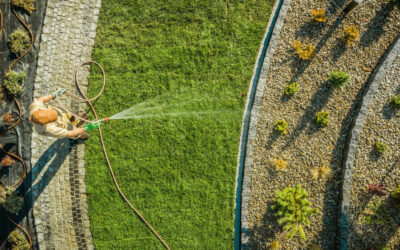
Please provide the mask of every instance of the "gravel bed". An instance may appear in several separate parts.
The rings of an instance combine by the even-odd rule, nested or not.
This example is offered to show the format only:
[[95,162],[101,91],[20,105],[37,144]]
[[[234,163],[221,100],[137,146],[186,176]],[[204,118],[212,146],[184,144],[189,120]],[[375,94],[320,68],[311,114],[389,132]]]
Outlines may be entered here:
[[[337,239],[337,228],[341,167],[342,157],[348,132],[353,119],[356,107],[361,98],[368,78],[381,57],[400,31],[400,10],[388,7],[387,3],[377,0],[370,1],[360,6],[346,16],[339,15],[346,1],[308,1],[304,0],[291,3],[270,68],[259,113],[257,132],[254,148],[254,164],[251,175],[251,185],[249,205],[249,223],[250,249],[266,249],[273,240],[277,240],[283,249],[300,249],[316,244],[323,249],[334,249]],[[307,240],[302,243],[297,235],[290,241],[278,224],[271,208],[275,195],[275,191],[299,184],[308,191],[312,206],[319,209],[320,213],[310,218],[311,226],[306,227]],[[316,46],[316,56],[310,61],[300,61],[294,53],[292,46],[295,39],[305,43],[311,43]],[[326,82],[329,73],[335,70],[341,70],[351,74],[351,81],[340,89],[330,90]],[[359,41],[347,47],[342,41],[344,26],[355,24],[360,31]],[[312,9],[327,9],[328,23],[320,25],[311,23],[309,14]],[[330,111],[330,123],[327,128],[318,129],[312,119],[318,111]],[[273,130],[274,124],[281,119],[285,119],[289,126],[287,135],[278,136]],[[285,86],[295,80],[299,85],[299,91],[291,98],[284,98],[283,93]],[[332,173],[327,178],[313,179],[312,170],[325,165]],[[284,159],[288,164],[286,169],[278,171],[273,166],[274,159]]]
[[[367,116],[361,133],[353,170],[352,193],[352,197],[350,211],[350,223],[352,226],[349,241],[349,247],[352,249],[357,249],[384,244],[387,244],[390,249],[400,249],[400,231],[398,230],[400,223],[400,219],[398,215],[400,212],[400,208],[392,198],[388,195],[381,197],[373,196],[367,192],[367,184],[381,184],[387,188],[387,194],[400,184],[400,153],[399,149],[400,141],[400,113],[388,105],[391,96],[400,93],[400,55],[398,55],[391,67],[387,70],[385,78],[381,82],[376,95],[369,108]],[[374,144],[378,141],[383,142],[388,145],[388,150],[380,157],[374,149]],[[373,206],[383,213],[379,215],[374,209]]]

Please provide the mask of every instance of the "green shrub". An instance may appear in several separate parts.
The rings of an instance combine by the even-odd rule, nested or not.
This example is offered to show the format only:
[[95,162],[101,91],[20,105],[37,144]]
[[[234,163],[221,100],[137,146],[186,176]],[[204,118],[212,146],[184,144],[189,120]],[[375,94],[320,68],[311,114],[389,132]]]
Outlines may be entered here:
[[11,232],[11,233],[8,237],[7,241],[9,249],[18,250],[29,250],[30,248],[29,242],[27,240],[25,236],[19,229],[15,229],[15,230]]
[[399,184],[396,189],[393,190],[391,194],[394,199],[398,202],[400,203],[400,184]]
[[285,95],[290,96],[294,94],[298,91],[298,84],[296,82],[292,82],[294,83],[287,85],[285,88],[285,92],[284,90]]
[[26,76],[27,75],[23,72],[19,73],[15,73],[14,71],[10,71],[9,73],[6,73],[4,80],[4,85],[8,92],[13,95],[16,96],[18,96],[22,93],[23,89],[22,85],[23,86]]
[[381,142],[375,142],[375,147],[376,151],[380,153],[380,154],[384,154],[387,150],[388,146],[385,143]]
[[332,87],[339,88],[343,86],[350,81],[350,77],[347,73],[340,71],[334,71],[332,72],[331,72],[328,79],[329,83]]
[[278,120],[276,124],[275,125],[274,130],[278,132],[280,134],[284,134],[288,126],[287,122],[284,120]]
[[392,97],[391,97],[390,101],[390,105],[395,108],[400,109],[400,94],[399,94],[397,95],[396,95]]
[[18,196],[18,193],[14,190],[16,189],[8,188],[5,190],[3,190],[3,192],[0,196],[0,208],[1,206],[5,208],[7,212],[11,213],[16,214],[20,211],[24,204],[24,201],[22,197]]
[[14,0],[14,5],[27,11],[30,13],[32,13],[33,10],[35,10],[34,3],[36,1],[32,0]]
[[316,114],[314,118],[316,123],[319,127],[324,127],[328,125],[329,123],[329,112],[325,112],[321,111]]
[[16,56],[20,56],[29,46],[31,41],[28,35],[25,31],[21,29],[18,29],[12,33],[9,38],[8,43],[10,47],[12,54],[13,52]]
[[280,217],[278,221],[279,224],[285,224],[284,230],[288,232],[289,238],[292,238],[298,231],[300,236],[301,240],[305,240],[306,238],[303,227],[304,226],[311,224],[307,217],[319,212],[318,209],[314,209],[310,208],[311,203],[307,199],[308,193],[298,185],[296,188],[290,187],[286,188],[282,191],[277,191],[276,194],[275,204],[271,207],[277,212],[274,214]]

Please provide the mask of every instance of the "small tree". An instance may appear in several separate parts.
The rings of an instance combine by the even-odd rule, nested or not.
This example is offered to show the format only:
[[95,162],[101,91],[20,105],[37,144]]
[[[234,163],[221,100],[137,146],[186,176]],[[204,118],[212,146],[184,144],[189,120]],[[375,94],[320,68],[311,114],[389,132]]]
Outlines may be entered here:
[[278,221],[279,224],[285,224],[284,230],[288,232],[289,238],[292,238],[298,231],[302,241],[306,239],[305,233],[303,227],[310,224],[308,217],[314,214],[319,212],[319,210],[315,208],[314,209],[310,208],[311,203],[307,200],[308,193],[298,185],[295,188],[291,187],[286,188],[282,191],[277,191],[276,194],[275,204],[271,207],[277,212],[274,214],[280,217]]

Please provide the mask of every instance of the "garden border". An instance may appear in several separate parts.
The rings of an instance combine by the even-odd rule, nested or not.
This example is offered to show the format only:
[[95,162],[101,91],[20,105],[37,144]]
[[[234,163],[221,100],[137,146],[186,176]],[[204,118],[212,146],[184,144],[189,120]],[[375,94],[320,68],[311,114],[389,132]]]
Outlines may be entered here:
[[339,248],[344,250],[348,249],[347,242],[349,231],[349,212],[351,196],[351,190],[352,172],[358,144],[365,119],[368,113],[368,109],[377,92],[379,86],[386,73],[387,70],[391,65],[396,57],[400,52],[400,35],[398,35],[390,47],[386,50],[385,54],[382,58],[381,63],[375,68],[373,73],[367,81],[368,86],[365,94],[361,102],[359,110],[356,115],[354,124],[351,130],[344,154],[342,178],[341,198],[339,222]]
[[235,200],[234,243],[234,249],[246,249],[249,240],[248,233],[248,206],[251,180],[250,174],[253,163],[253,144],[256,134],[259,106],[260,106],[264,90],[264,83],[267,78],[270,62],[279,40],[280,32],[285,20],[286,14],[292,0],[276,0],[274,7],[271,13],[273,17],[269,19],[265,34],[260,47],[256,61],[252,77],[248,91],[248,96],[243,116],[241,133],[239,145],[238,164],[236,177]]

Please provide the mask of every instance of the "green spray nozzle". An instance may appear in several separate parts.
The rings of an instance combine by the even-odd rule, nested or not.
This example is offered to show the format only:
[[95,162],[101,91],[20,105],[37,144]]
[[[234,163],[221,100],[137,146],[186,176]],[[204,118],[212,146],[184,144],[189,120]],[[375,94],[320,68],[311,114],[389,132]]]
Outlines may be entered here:
[[89,122],[91,123],[86,124],[84,128],[86,132],[99,127],[101,123],[102,123],[109,120],[109,118],[105,118],[100,120]]

